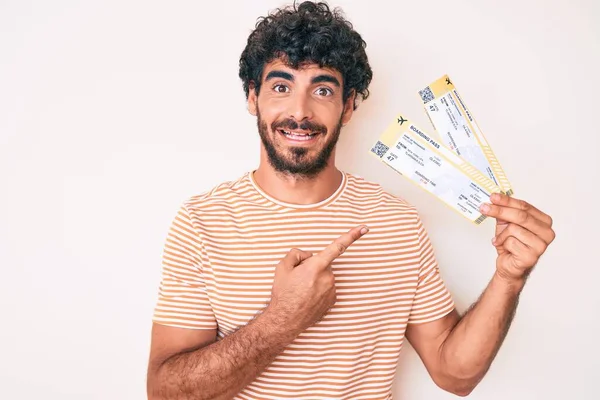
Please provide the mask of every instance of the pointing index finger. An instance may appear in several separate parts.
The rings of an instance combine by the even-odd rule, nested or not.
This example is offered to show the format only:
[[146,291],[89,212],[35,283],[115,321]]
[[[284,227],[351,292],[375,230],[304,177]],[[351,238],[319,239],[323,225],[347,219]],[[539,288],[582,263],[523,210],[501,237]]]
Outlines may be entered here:
[[325,264],[326,267],[338,257],[345,252],[348,247],[368,232],[368,228],[365,226],[358,226],[343,234],[320,252],[315,255],[315,257],[321,258]]

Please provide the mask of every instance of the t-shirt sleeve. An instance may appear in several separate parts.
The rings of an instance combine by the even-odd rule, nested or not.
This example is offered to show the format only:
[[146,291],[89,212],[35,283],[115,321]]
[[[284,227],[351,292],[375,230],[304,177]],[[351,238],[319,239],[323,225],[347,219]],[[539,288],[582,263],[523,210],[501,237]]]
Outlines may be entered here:
[[430,239],[424,226],[419,216],[417,216],[417,230],[419,245],[419,270],[417,287],[408,322],[413,324],[430,322],[440,318],[448,314],[456,307],[449,291],[443,281],[439,271],[438,265]]
[[187,207],[183,203],[170,226],[164,246],[162,258],[162,276],[158,293],[158,299],[154,310],[153,321],[158,324],[191,329],[217,329],[217,324],[207,293],[201,259],[201,252],[202,246],[200,237],[193,225],[191,217]]

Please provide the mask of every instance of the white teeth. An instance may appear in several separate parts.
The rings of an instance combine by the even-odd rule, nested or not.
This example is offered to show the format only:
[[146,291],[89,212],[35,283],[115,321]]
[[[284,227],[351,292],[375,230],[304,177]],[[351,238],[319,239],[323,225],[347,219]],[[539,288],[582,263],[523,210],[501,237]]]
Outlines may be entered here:
[[309,140],[316,134],[298,134],[283,130],[282,131],[286,137],[296,140]]
[[311,139],[313,137],[306,135],[293,135],[289,134],[291,135],[286,135],[287,137],[292,139],[295,140],[306,141]]

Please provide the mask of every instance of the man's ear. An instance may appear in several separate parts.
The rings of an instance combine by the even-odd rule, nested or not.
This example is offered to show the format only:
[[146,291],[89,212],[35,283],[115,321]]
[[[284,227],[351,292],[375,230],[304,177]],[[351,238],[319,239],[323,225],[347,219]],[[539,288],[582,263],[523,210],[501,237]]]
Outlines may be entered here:
[[248,106],[248,110],[251,115],[256,116],[257,116],[257,101],[258,101],[254,83],[252,80],[249,84]]
[[344,109],[342,117],[342,124],[345,125],[349,122],[353,114],[355,101],[356,91],[353,89],[347,99],[344,105]]

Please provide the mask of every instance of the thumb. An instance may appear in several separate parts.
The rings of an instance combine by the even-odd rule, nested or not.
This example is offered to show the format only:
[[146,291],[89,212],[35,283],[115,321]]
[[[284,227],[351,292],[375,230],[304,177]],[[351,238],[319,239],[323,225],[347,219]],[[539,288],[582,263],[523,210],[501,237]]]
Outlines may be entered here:
[[280,262],[278,265],[279,268],[290,271],[292,270],[301,263],[308,258],[312,257],[312,253],[304,251],[294,248],[289,251],[286,255]]

